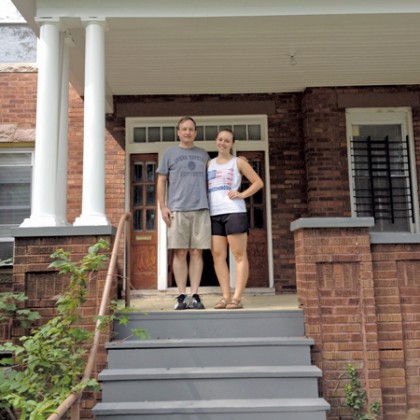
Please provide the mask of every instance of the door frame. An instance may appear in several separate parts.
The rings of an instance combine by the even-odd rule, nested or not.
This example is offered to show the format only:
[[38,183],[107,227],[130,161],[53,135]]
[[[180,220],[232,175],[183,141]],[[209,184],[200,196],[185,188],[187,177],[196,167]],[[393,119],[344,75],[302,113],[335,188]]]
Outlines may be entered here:
[[[198,126],[215,124],[220,125],[257,124],[261,126],[261,140],[239,140],[235,142],[236,155],[242,151],[264,151],[265,165],[265,186],[267,237],[268,273],[268,287],[272,288],[274,284],[273,269],[272,231],[271,212],[271,200],[268,131],[267,115],[227,115],[222,116],[206,116],[194,117]],[[159,162],[165,149],[177,143],[164,142],[138,143],[134,142],[134,128],[139,127],[175,126],[182,116],[174,117],[132,117],[126,118],[126,142],[125,207],[128,212],[130,208],[130,191],[129,187],[130,177],[130,158],[132,154],[142,154],[157,153]],[[168,277],[167,228],[161,217],[160,209],[158,207],[158,220],[157,227],[158,231],[157,268],[157,290],[162,291],[168,290]],[[196,145],[207,151],[216,151],[215,140],[210,141],[196,141]],[[235,265],[233,256],[229,252],[230,274],[231,287],[235,286]]]

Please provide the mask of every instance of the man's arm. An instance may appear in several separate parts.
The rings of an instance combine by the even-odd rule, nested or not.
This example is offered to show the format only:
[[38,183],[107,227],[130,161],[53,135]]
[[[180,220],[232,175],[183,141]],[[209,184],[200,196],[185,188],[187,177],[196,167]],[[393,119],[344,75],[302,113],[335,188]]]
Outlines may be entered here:
[[167,176],[158,174],[157,187],[157,197],[159,206],[162,216],[163,220],[168,227],[171,225],[171,221],[172,213],[166,205],[166,194],[167,180]]

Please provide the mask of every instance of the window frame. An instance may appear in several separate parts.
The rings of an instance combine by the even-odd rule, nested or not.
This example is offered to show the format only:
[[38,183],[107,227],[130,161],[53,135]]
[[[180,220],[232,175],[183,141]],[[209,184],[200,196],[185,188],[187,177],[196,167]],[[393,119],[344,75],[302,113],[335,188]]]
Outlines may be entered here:
[[[23,153],[32,155],[31,156],[29,165],[21,165],[24,166],[29,166],[31,173],[30,186],[30,190],[32,194],[32,182],[33,184],[32,175],[34,160],[34,154],[35,152],[33,147],[16,147],[12,148],[8,147],[0,147],[0,154],[13,154]],[[18,224],[0,224],[0,243],[14,243],[14,238],[11,234],[11,229],[19,226],[23,221],[23,220]],[[29,215],[31,211],[31,195],[29,198]],[[9,165],[1,165],[6,167]],[[12,164],[8,166],[13,166]]]
[[379,231],[375,231],[376,234],[400,234],[402,233],[415,234],[419,233],[419,210],[417,190],[417,180],[415,158],[415,151],[411,108],[405,107],[399,107],[397,108],[350,108],[346,109],[346,127],[347,141],[348,159],[349,181],[350,193],[351,211],[352,217],[357,217],[355,198],[355,185],[353,175],[354,168],[351,153],[351,149],[353,137],[353,126],[358,125],[400,125],[401,129],[402,142],[408,135],[409,161],[409,170],[411,178],[411,184],[414,219],[414,222],[409,219],[410,232],[395,232],[387,230]]

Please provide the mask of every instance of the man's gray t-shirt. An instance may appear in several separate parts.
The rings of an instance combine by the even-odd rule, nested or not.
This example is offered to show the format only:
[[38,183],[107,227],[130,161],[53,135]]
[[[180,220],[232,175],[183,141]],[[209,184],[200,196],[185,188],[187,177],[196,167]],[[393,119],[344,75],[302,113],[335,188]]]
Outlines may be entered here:
[[207,163],[209,156],[206,151],[198,147],[188,148],[182,148],[178,146],[169,148],[165,151],[157,169],[157,173],[168,177],[167,192],[167,207],[172,211],[189,211],[203,209],[208,209],[207,186]]

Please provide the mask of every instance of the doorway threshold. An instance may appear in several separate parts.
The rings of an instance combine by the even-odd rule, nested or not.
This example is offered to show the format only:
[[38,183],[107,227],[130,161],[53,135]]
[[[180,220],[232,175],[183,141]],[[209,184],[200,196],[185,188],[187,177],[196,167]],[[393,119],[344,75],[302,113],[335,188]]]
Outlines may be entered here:
[[[272,289],[264,288],[258,288],[256,289],[248,289],[244,294],[242,299],[245,310],[258,310],[262,311],[273,310],[298,310],[300,308],[296,294],[280,294],[276,295]],[[131,306],[146,313],[159,311],[173,311],[176,297],[178,293],[177,289],[171,289],[165,291],[147,290],[138,290],[131,293]],[[199,291],[202,301],[205,306],[205,311],[213,311],[220,312],[225,310],[215,310],[214,305],[219,301],[221,296],[218,288],[214,287],[200,289]],[[194,313],[199,313],[202,311],[188,311]],[[231,310],[228,312],[237,312]]]
[[[169,288],[165,290],[149,289],[140,289],[131,291],[131,298],[159,298],[169,297],[173,298],[179,295],[178,288]],[[245,296],[275,296],[276,294],[274,288],[270,288],[246,288],[243,294]],[[199,294],[202,296],[211,295],[215,295],[219,296],[221,292],[219,287],[199,287]],[[189,287],[186,291],[189,292]]]

